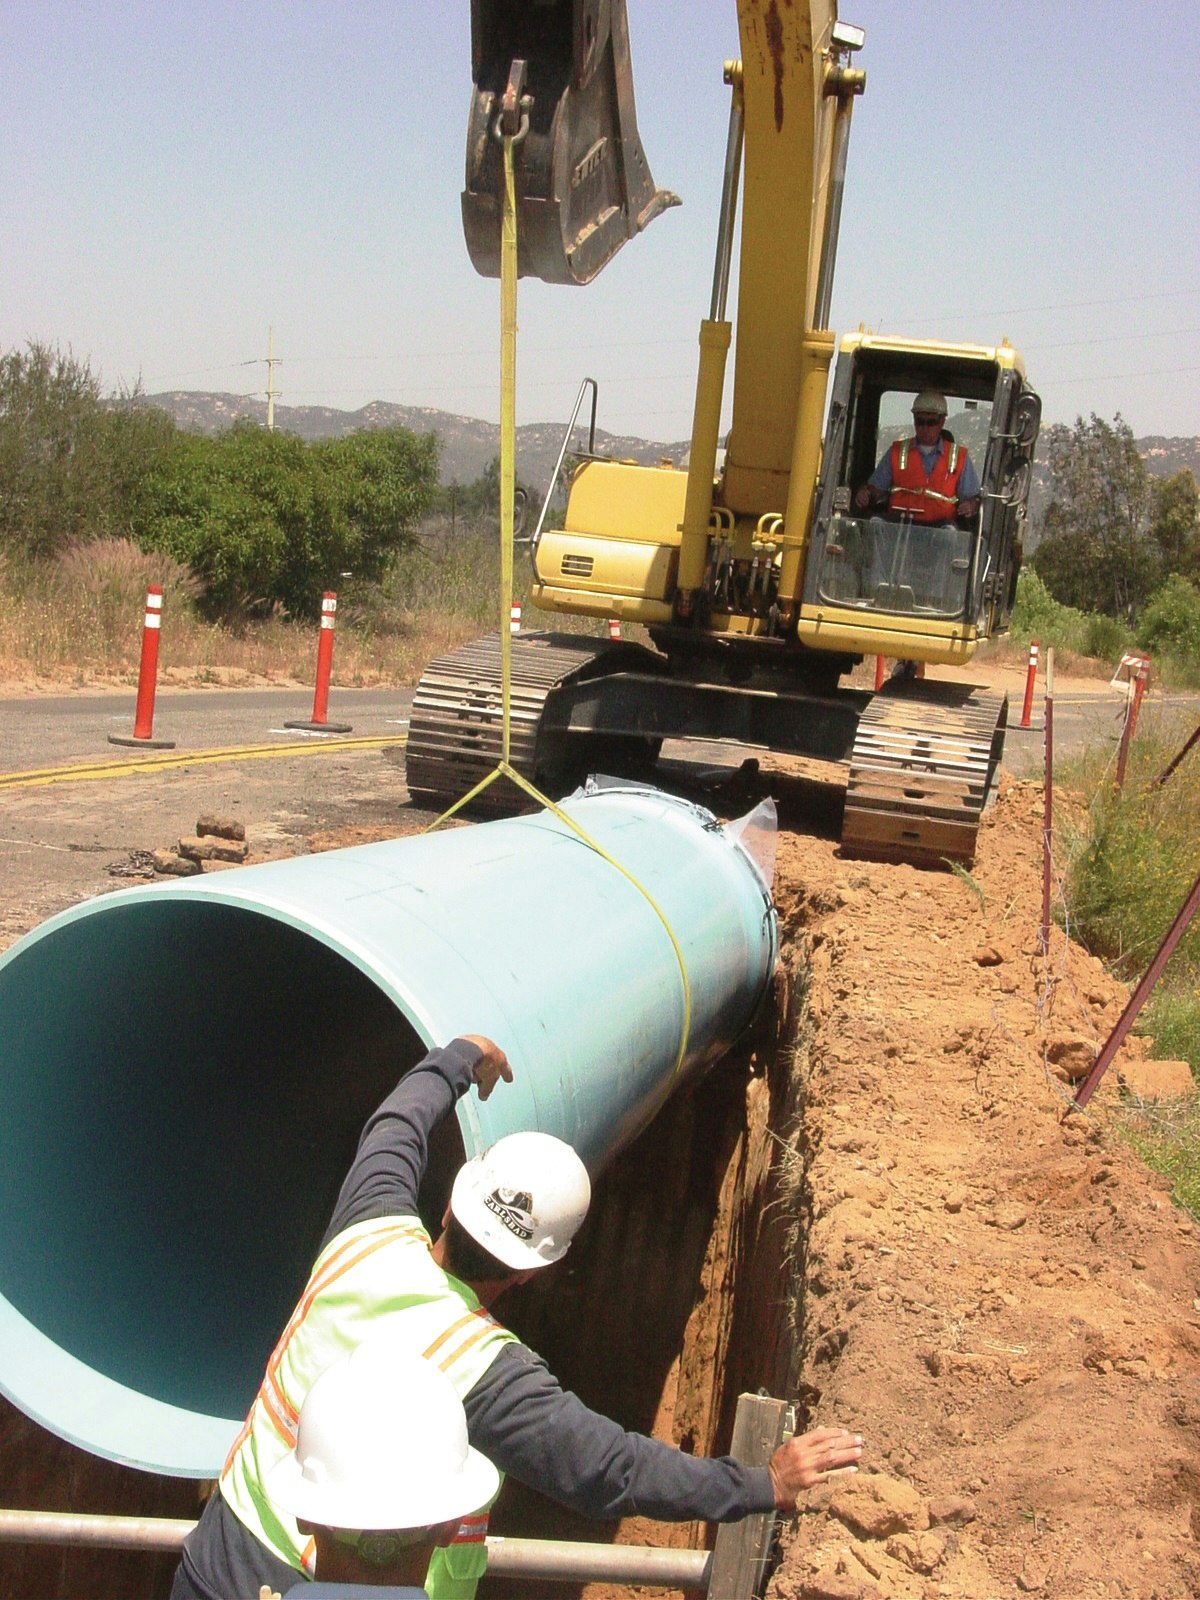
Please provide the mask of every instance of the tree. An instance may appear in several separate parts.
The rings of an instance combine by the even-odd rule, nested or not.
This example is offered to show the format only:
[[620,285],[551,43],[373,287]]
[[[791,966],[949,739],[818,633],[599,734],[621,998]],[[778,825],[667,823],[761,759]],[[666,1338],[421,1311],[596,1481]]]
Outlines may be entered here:
[[1149,600],[1138,623],[1137,640],[1140,646],[1156,655],[1171,655],[1191,663],[1200,662],[1200,589],[1178,573],[1173,573]]
[[135,512],[135,536],[143,548],[162,550],[187,563],[206,584],[204,607],[211,615],[232,616],[278,604],[296,615],[316,615],[323,590],[336,587],[343,571],[369,581],[379,576],[391,554],[416,538],[416,525],[432,499],[437,473],[437,442],[400,428],[364,431],[341,440],[308,444],[294,436],[243,423],[216,438],[180,434],[143,480]]
[[1200,490],[1190,470],[1184,469],[1169,478],[1155,482],[1152,489],[1152,511],[1150,534],[1160,552],[1165,575],[1178,574],[1192,581],[1200,581]]
[[87,361],[45,344],[31,342],[24,351],[14,350],[0,356],[0,540],[32,557],[48,557],[72,542],[126,535],[131,498],[142,474],[175,434],[175,423],[166,413],[141,403],[137,391],[123,395],[115,405],[101,398],[100,382]]
[[1074,429],[1060,428],[1049,430],[1051,498],[1044,517],[1044,534],[1031,561],[1053,596],[1065,604],[1129,621],[1161,578],[1158,548],[1147,534],[1151,502],[1150,483],[1130,429],[1118,413],[1111,425],[1093,413],[1088,421],[1078,418]]

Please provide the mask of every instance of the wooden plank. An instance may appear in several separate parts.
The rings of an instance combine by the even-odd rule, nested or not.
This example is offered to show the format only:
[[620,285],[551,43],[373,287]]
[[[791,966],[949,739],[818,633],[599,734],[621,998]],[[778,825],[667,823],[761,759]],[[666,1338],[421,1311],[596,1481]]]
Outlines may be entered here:
[[[739,1522],[722,1524],[717,1532],[707,1600],[751,1600],[763,1587],[775,1520],[775,1512],[751,1515]],[[738,1399],[730,1454],[749,1465],[765,1466],[775,1450],[794,1427],[793,1409],[782,1401],[770,1397],[743,1393]]]

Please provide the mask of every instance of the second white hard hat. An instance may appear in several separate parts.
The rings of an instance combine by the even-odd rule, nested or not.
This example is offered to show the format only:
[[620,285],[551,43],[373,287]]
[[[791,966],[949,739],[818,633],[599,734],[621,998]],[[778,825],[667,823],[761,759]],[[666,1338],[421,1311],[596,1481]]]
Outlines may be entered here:
[[434,1365],[381,1334],[321,1372],[301,1406],[295,1450],[267,1474],[266,1487],[273,1500],[294,1516],[330,1529],[399,1530],[428,1527],[466,1516],[490,1504],[500,1485],[496,1467],[468,1444],[465,1411],[449,1379]]
[[450,1203],[453,1216],[474,1240],[505,1265],[517,1271],[547,1265],[563,1257],[590,1204],[590,1182],[585,1165],[570,1145],[557,1137],[539,1132],[520,1132],[503,1137],[481,1155],[465,1163],[455,1178]]

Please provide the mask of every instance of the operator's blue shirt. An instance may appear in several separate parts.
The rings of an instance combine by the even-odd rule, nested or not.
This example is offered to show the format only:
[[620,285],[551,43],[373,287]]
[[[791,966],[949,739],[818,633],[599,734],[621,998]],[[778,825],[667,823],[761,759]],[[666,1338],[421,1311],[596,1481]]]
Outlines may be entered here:
[[[976,499],[980,493],[980,484],[977,473],[968,453],[963,447],[964,460],[958,484],[958,501]],[[886,497],[893,487],[893,474],[891,462],[891,447],[889,446],[868,481],[868,485]],[[931,475],[944,441],[940,439],[935,445],[927,446],[911,441],[922,460],[927,478]]]

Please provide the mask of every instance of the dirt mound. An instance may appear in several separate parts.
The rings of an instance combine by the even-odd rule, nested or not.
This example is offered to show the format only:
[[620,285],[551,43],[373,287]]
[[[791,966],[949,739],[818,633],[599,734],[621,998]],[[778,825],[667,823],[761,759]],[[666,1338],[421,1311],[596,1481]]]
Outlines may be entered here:
[[1007,780],[984,826],[972,878],[841,860],[833,843],[782,830],[777,894],[791,967],[810,968],[806,1127],[813,1219],[804,1266],[804,1394],[814,1421],[840,1421],[861,1431],[868,1445],[863,1473],[817,1491],[784,1538],[785,1556],[771,1592],[782,1600],[1052,1593],[1067,1600],[1116,1595],[1175,1600],[1200,1593],[1200,1261],[1192,1222],[1173,1208],[1166,1183],[1147,1171],[1105,1125],[1116,1079],[1093,1101],[1094,1116],[1067,1114],[1071,1057],[1090,1059],[1120,1013],[1127,994],[1055,928],[1048,961],[1039,952],[1041,790]]

